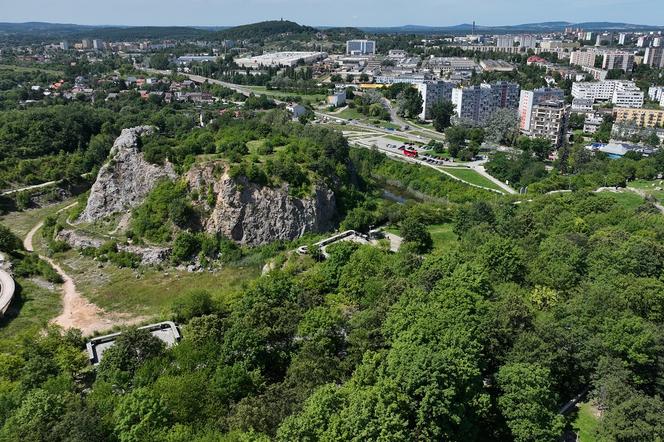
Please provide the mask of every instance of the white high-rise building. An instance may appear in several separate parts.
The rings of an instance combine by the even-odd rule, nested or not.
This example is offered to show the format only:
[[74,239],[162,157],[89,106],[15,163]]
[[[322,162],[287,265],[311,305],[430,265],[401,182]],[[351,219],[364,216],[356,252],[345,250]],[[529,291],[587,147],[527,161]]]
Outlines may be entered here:
[[546,88],[542,87],[531,91],[526,90],[522,90],[520,94],[519,109],[520,129],[525,132],[529,132],[532,119],[532,114],[534,106],[546,101],[564,100],[565,94],[562,89],[554,88]]
[[648,47],[645,52],[644,59],[644,63],[651,67],[656,68],[660,68],[664,67],[664,48],[660,47]]
[[60,43],[60,48],[63,50],[69,50],[69,45],[68,41],[65,40]]
[[99,39],[93,39],[92,43],[93,49],[98,50],[103,50],[105,46],[103,41]]
[[497,35],[496,38],[496,46],[502,48],[512,47],[514,44],[514,37],[511,35]]
[[375,55],[376,49],[376,45],[375,41],[371,40],[350,40],[346,42],[346,55]]
[[532,48],[536,48],[537,42],[537,37],[533,35],[526,34],[522,34],[517,37],[517,39],[521,48],[531,49]]
[[625,80],[606,80],[595,82],[575,82],[572,86],[572,96],[576,98],[591,99],[595,101],[610,101],[617,106],[623,107],[642,108],[644,100],[644,93],[636,86],[634,82]]
[[620,45],[625,45],[625,44],[627,40],[627,36],[629,36],[625,33],[621,33],[619,34],[618,43]]
[[648,96],[650,100],[655,101],[661,101],[664,97],[664,86],[653,86],[649,88],[648,92]]
[[417,84],[416,87],[420,93],[423,101],[420,117],[423,121],[431,118],[431,110],[435,104],[445,101],[452,101],[452,91],[455,85],[451,82],[443,81],[425,81],[425,82]]

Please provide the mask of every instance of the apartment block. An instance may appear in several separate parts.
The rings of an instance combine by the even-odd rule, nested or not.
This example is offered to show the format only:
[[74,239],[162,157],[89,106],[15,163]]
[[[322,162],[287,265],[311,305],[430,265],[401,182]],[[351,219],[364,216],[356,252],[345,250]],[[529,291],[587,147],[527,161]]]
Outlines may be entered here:
[[422,107],[422,111],[420,115],[421,119],[426,120],[431,118],[431,110],[435,104],[445,101],[452,101],[452,91],[454,88],[454,84],[446,81],[426,81],[416,85],[416,87],[420,93],[423,101]]
[[472,86],[452,89],[452,101],[456,109],[456,114],[458,118],[472,122],[476,124],[484,124],[497,109],[504,108],[510,108],[514,109],[518,108],[520,88],[518,84],[507,82],[498,82],[490,84],[485,83],[478,86]]
[[595,62],[597,53],[592,50],[588,51],[575,51],[571,52],[570,57],[570,64],[575,65],[589,67],[591,68],[595,66]]
[[635,107],[639,108],[643,106],[644,98],[644,93],[632,81],[620,80],[605,80],[594,82],[574,82],[572,88],[572,94],[573,98],[590,99],[597,101],[610,101],[614,104],[621,107]]
[[644,59],[644,63],[651,67],[656,68],[660,68],[664,67],[664,47],[648,47],[645,51]]
[[649,128],[664,127],[664,109],[651,109],[629,108],[615,108],[614,113],[615,123],[622,124],[632,124],[642,128]]
[[546,101],[559,100],[563,100],[565,95],[563,90],[555,88],[546,88],[542,87],[531,91],[523,90],[520,94],[519,107],[520,129],[525,132],[530,131],[530,126],[532,118],[532,114],[534,106]]
[[514,37],[511,35],[497,35],[496,38],[496,46],[499,47],[510,47],[514,46]]
[[529,136],[548,139],[555,147],[560,147],[564,140],[567,118],[567,109],[564,100],[547,100],[533,106],[532,114],[530,124]]
[[634,54],[628,52],[622,51],[608,51],[610,52],[605,52],[603,58],[602,69],[608,70],[619,69],[627,72],[632,70],[634,65]]

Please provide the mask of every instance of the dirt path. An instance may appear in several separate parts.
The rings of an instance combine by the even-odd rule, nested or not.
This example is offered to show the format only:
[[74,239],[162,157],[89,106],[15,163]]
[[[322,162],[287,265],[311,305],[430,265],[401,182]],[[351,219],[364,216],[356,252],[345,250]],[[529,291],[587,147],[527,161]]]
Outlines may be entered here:
[[[62,313],[50,321],[65,329],[74,328],[80,329],[85,336],[98,331],[108,330],[115,325],[130,325],[139,323],[145,320],[145,317],[132,317],[126,314],[108,313],[96,305],[90,302],[77,291],[73,280],[60,266],[51,259],[42,255],[38,256],[50,264],[63,280],[62,288],[63,298],[62,296],[63,309]],[[34,234],[44,225],[42,220],[27,234],[24,240],[24,246],[27,251],[34,252],[33,240]],[[60,210],[59,212],[74,207],[75,203]]]

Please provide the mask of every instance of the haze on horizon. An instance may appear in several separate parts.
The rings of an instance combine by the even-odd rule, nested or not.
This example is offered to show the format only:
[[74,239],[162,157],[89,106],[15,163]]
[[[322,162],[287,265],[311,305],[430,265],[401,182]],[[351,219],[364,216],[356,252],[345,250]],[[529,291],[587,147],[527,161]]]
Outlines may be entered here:
[[406,8],[400,0],[365,1],[341,0],[331,2],[320,0],[203,0],[176,1],[172,0],[117,0],[95,6],[95,2],[79,0],[63,0],[59,2],[45,2],[41,0],[25,0],[18,2],[3,1],[0,21],[11,22],[35,21],[92,25],[201,26],[230,26],[282,18],[313,26],[390,26],[415,25],[446,26],[475,21],[481,25],[509,25],[525,23],[553,21],[585,22],[590,21],[607,21],[658,26],[664,24],[664,8],[659,0],[557,0],[555,9],[550,7],[553,3],[542,3],[529,0],[498,1],[494,0],[410,0]]

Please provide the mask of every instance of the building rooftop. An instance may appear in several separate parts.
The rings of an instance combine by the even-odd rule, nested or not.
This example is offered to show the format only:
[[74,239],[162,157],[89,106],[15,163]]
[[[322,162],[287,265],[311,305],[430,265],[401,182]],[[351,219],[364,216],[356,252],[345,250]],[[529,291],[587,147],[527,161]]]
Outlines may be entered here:
[[[151,334],[165,343],[168,348],[177,344],[181,337],[177,325],[171,321],[157,323],[148,325],[138,328],[148,330]],[[91,339],[86,345],[87,350],[90,362],[94,365],[98,365],[102,358],[104,352],[114,345],[115,340],[123,333],[120,332],[98,337]]]

